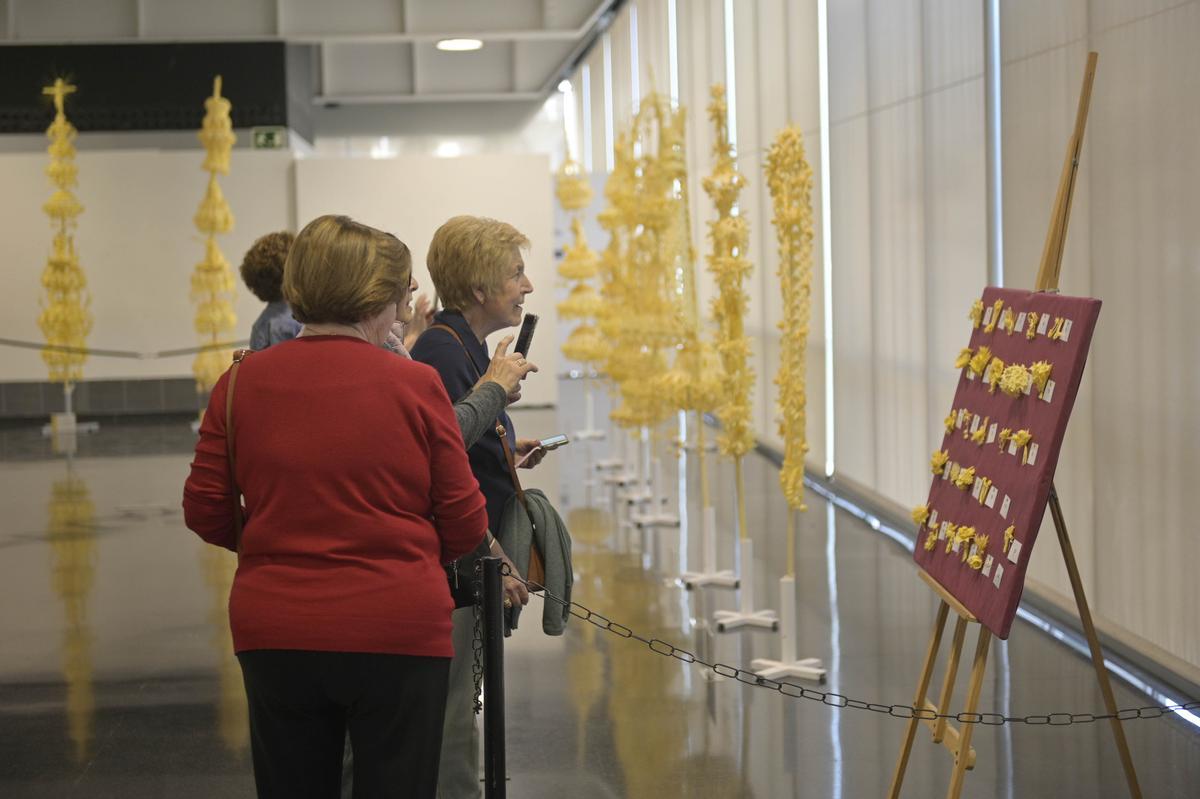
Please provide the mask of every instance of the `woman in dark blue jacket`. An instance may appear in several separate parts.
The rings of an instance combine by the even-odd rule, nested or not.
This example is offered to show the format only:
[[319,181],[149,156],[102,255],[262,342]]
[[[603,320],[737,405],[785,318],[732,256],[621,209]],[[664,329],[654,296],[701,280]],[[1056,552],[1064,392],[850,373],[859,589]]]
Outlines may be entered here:
[[[434,234],[427,256],[427,267],[444,308],[413,347],[412,358],[436,368],[452,401],[468,394],[486,370],[491,359],[486,348],[486,336],[521,323],[524,299],[534,288],[526,275],[522,250],[528,248],[529,240],[511,225],[486,217],[458,216],[444,223]],[[439,778],[439,799],[473,799],[481,794],[477,771],[478,736],[473,715],[472,645],[473,613],[469,606],[475,559],[492,549],[493,554],[503,554],[491,535],[473,557],[460,559],[451,583],[457,582],[456,602],[460,607],[454,613],[454,657],[451,668]],[[490,531],[498,529],[503,506],[516,491],[499,433],[502,429],[518,460],[527,455],[523,468],[537,466],[544,454],[534,439],[519,439],[507,413],[500,414],[495,429],[486,432],[468,451],[469,462],[486,501]],[[506,595],[518,588],[510,578],[506,578]],[[510,404],[520,398],[519,389],[509,396]]]

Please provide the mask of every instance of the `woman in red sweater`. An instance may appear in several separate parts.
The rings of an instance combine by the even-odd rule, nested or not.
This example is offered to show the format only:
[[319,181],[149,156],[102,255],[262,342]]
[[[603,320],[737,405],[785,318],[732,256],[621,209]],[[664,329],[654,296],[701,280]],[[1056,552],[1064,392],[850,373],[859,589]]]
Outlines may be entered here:
[[239,551],[239,563],[230,596],[230,624],[249,700],[254,768],[259,796],[339,796],[344,735],[348,730],[354,755],[355,796],[434,797],[451,647],[451,601],[443,565],[473,550],[485,536],[486,506],[469,466],[456,417],[438,374],[428,366],[397,357],[382,347],[401,307],[410,301],[411,256],[398,239],[343,217],[325,216],[312,221],[297,237],[286,262],[283,292],[297,319],[307,325],[300,337],[247,357],[239,368],[232,409],[237,483],[245,498],[243,540],[235,541],[225,413],[228,372],[214,386],[183,495],[186,525],[209,543]]

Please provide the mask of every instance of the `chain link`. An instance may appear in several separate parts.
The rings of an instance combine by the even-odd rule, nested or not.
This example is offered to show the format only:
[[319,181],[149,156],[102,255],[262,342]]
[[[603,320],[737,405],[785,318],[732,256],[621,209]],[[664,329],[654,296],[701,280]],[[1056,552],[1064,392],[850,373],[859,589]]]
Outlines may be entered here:
[[[903,719],[917,719],[929,721],[944,719],[964,724],[979,724],[985,726],[1000,726],[1019,723],[1028,725],[1067,726],[1114,719],[1122,721],[1160,718],[1168,713],[1179,711],[1200,712],[1200,700],[1181,704],[1122,709],[1113,714],[1073,713],[1052,713],[1048,715],[1006,716],[1002,714],[973,712],[943,713],[902,704],[882,704],[853,699],[839,693],[829,692],[763,677],[752,672],[717,662],[709,662],[691,652],[657,638],[648,638],[576,602],[564,600],[541,586],[534,586],[516,574],[506,563],[501,565],[501,573],[524,583],[532,595],[536,593],[567,608],[570,614],[620,638],[637,641],[645,645],[651,652],[689,664],[697,664],[719,675],[750,686],[772,690],[790,698],[810,700],[830,707],[864,710]],[[482,668],[480,660],[482,641],[478,620],[480,611],[476,605],[476,708],[481,708],[478,699]],[[482,596],[478,581],[477,576],[477,597]]]

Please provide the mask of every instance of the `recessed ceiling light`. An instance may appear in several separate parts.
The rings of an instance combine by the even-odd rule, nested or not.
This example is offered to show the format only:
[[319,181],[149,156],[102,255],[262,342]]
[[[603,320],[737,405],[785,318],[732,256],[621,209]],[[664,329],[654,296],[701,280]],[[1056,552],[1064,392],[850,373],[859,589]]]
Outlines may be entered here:
[[482,48],[483,44],[482,40],[471,38],[440,39],[436,45],[437,49],[444,51],[458,52],[478,50]]
[[573,91],[573,87],[570,81],[564,78],[558,85],[558,91],[565,94],[566,93]]

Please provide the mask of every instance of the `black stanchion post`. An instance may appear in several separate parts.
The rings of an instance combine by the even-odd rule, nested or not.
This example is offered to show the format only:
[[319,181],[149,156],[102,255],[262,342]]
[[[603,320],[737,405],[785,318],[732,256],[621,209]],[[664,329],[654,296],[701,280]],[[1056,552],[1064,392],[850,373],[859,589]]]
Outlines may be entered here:
[[484,794],[487,799],[506,799],[505,723],[503,655],[502,561],[496,557],[483,558],[483,596],[484,676],[484,751],[485,767]]

